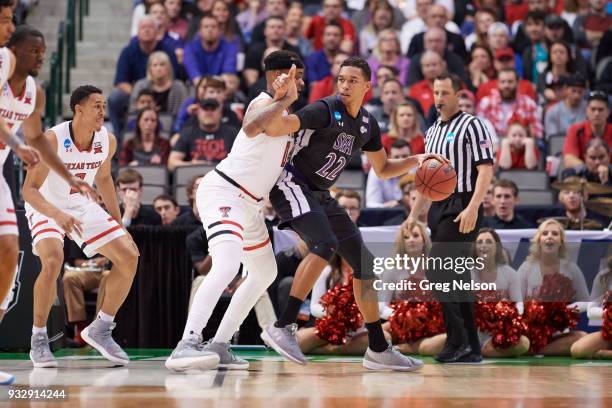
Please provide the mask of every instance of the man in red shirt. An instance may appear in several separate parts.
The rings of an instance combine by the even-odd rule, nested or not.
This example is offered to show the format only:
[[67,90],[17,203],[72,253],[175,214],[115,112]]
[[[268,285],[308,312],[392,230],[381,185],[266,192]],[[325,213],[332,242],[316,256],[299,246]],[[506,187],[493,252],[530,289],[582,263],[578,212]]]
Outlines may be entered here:
[[608,97],[606,93],[602,91],[593,91],[589,93],[586,116],[588,120],[572,125],[568,130],[563,148],[564,164],[565,168],[572,168],[580,166],[584,164],[584,155],[587,144],[592,138],[600,138],[607,143],[609,147],[612,147],[612,124],[607,123],[607,119],[610,113]]
[[320,50],[323,45],[322,37],[326,25],[332,21],[336,21],[343,27],[344,37],[340,48],[344,52],[352,56],[354,46],[357,38],[355,29],[351,21],[346,19],[341,16],[344,10],[343,0],[324,0],[323,5],[323,15],[318,15],[313,17],[310,22],[305,33],[305,37],[312,40],[314,50]]
[[440,55],[432,51],[425,51],[420,60],[423,75],[425,79],[414,84],[410,88],[408,95],[418,101],[424,112],[429,112],[430,107],[434,103],[433,90],[433,85],[434,79],[443,73],[446,68],[445,62]]
[[[505,48],[500,48],[495,51],[494,60],[494,65],[496,72],[500,72],[502,70],[508,68],[515,68],[516,62],[514,52],[511,47],[503,47]],[[476,95],[476,103],[480,102],[481,99],[490,95],[492,91],[498,87],[497,79],[492,79],[478,87]],[[529,96],[531,99],[536,100],[536,92],[533,84],[529,81],[523,79],[519,79],[518,88],[518,94]]]

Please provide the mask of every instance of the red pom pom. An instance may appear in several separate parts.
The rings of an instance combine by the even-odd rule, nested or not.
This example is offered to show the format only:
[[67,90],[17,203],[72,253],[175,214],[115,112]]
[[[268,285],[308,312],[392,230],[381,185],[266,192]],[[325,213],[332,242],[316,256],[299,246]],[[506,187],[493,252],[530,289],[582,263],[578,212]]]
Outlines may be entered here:
[[445,329],[441,308],[438,302],[418,302],[401,301],[390,304],[394,310],[389,318],[391,334],[402,343],[408,343],[443,333]]
[[477,301],[475,307],[475,318],[478,329],[491,335],[493,346],[498,349],[507,349],[519,343],[521,337],[527,330],[526,326],[518,312],[515,302],[510,302],[503,300],[496,302],[489,302]]
[[602,337],[609,342],[612,342],[612,290],[607,293],[606,299],[604,303],[603,323],[602,332]]
[[339,345],[346,344],[349,332],[356,330],[363,325],[363,318],[356,303],[353,292],[353,282],[351,276],[346,284],[339,284],[330,290],[321,297],[320,302],[323,306],[326,312],[325,317],[315,320],[316,335],[334,345]]

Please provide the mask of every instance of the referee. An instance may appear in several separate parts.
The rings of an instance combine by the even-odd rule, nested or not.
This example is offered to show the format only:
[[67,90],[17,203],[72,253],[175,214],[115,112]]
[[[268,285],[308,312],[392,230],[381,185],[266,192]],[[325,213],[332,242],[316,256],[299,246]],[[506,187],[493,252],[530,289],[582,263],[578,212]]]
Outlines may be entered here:
[[[438,153],[450,160],[457,174],[457,185],[453,193],[445,200],[432,203],[428,217],[428,223],[432,233],[433,246],[429,257],[469,257],[471,246],[474,242],[483,217],[482,202],[493,175],[493,155],[491,138],[482,122],[477,118],[460,110],[458,104],[458,93],[461,88],[461,80],[453,74],[443,74],[435,79],[433,89],[436,109],[439,113],[439,119],[427,131],[425,141],[426,153]],[[481,361],[480,344],[474,320],[473,292],[453,290],[452,281],[470,282],[470,270],[461,274],[454,270],[434,269],[427,271],[427,277],[433,283],[442,283],[450,285],[450,291],[434,291],[435,296],[441,303],[446,328],[447,338],[443,350],[435,357],[437,361],[444,363],[476,363]],[[419,195],[406,222],[411,226],[415,223],[427,199]]]

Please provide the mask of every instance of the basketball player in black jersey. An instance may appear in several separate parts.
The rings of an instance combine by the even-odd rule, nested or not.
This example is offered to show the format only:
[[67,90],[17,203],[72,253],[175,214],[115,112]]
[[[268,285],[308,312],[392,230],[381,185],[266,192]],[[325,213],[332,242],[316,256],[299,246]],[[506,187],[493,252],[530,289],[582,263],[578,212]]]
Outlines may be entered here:
[[301,305],[330,258],[337,251],[353,268],[355,298],[366,323],[369,335],[369,346],[363,361],[364,367],[374,370],[414,371],[422,368],[423,362],[402,355],[387,343],[380,323],[377,298],[372,286],[374,275],[372,271],[373,256],[364,244],[359,230],[342,207],[330,195],[328,189],[333,185],[353,155],[364,151],[378,177],[386,179],[404,174],[430,157],[446,161],[439,155],[418,155],[403,159],[388,160],[383,147],[378,122],[362,106],[364,96],[370,88],[371,71],[366,61],[360,58],[349,58],[342,64],[338,77],[338,94],[318,101],[291,115],[268,117],[260,126],[266,125],[267,133],[284,134],[297,132],[293,156],[270,194],[270,200],[282,221],[281,228],[292,227],[308,245],[310,253],[302,262],[296,272],[288,303],[279,321],[265,329],[262,334],[264,341],[282,355],[297,363],[305,364],[306,360],[297,343],[295,336],[297,316]]

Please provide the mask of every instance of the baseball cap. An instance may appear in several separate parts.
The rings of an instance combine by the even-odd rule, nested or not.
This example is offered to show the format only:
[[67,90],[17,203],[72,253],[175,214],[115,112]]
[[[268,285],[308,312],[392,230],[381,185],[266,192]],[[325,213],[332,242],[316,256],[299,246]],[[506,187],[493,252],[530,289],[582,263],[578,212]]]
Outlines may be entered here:
[[199,103],[200,107],[204,108],[208,108],[210,107],[215,109],[219,107],[220,106],[219,102],[215,99],[211,98],[207,98],[199,101]]
[[599,90],[594,90],[588,93],[587,101],[589,102],[594,100],[598,100],[606,103],[606,105],[609,105],[609,101],[607,93],[603,91]]
[[514,59],[514,53],[511,47],[504,47],[500,48],[495,51],[495,59],[501,60],[502,59],[506,58],[510,58]]

